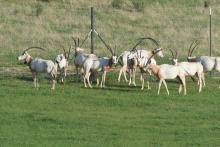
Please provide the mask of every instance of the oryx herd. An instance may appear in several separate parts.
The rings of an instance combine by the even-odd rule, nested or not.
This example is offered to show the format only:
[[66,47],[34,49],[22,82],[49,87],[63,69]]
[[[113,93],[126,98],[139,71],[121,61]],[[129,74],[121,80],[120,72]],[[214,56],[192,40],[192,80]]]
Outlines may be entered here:
[[[157,94],[159,95],[162,83],[165,87],[168,95],[169,95],[169,91],[166,82],[167,79],[177,79],[179,82],[179,92],[180,94],[183,88],[184,94],[186,96],[186,76],[190,76],[194,79],[195,76],[197,80],[198,90],[200,93],[205,86],[205,79],[204,72],[209,71],[215,70],[220,72],[220,57],[216,57],[204,56],[196,57],[192,56],[193,51],[195,50],[198,44],[198,41],[195,41],[190,45],[188,53],[187,61],[183,62],[178,62],[178,54],[176,50],[166,49],[161,48],[156,40],[152,38],[148,37],[149,38],[140,38],[136,44],[130,50],[124,51],[117,57],[114,49],[109,46],[107,46],[111,54],[111,57],[99,57],[95,54],[85,53],[85,50],[79,46],[79,41],[77,42],[73,37],[74,45],[76,46],[70,46],[68,53],[63,47],[63,53],[58,55],[52,60],[47,60],[39,58],[33,58],[28,52],[29,50],[34,49],[39,49],[45,51],[45,49],[40,47],[27,47],[17,59],[25,61],[31,72],[33,77],[34,87],[39,87],[37,75],[43,72],[48,73],[52,81],[52,85],[51,89],[55,89],[55,85],[57,81],[58,74],[62,83],[64,83],[64,79],[67,75],[67,70],[70,59],[70,55],[73,55],[73,59],[77,75],[82,75],[77,77],[83,78],[85,88],[87,85],[92,89],[91,80],[91,75],[96,78],[97,82],[96,85],[102,87],[100,88],[105,88],[106,74],[111,71],[119,69],[112,66],[120,63],[121,66],[119,70],[118,82],[122,81],[121,80],[121,76],[123,73],[124,80],[130,85],[136,86],[135,77],[137,70],[140,71],[141,89],[144,90],[144,84],[145,74],[152,75],[158,78],[158,89]],[[164,58],[164,50],[170,51],[172,56],[170,64],[164,64],[158,65],[156,61],[156,57]],[[149,40],[153,42],[156,47],[152,49],[144,49],[146,48],[137,49],[137,46],[142,43],[143,40]],[[148,79],[147,84],[147,88],[151,89],[150,85],[150,81]],[[129,81],[127,78],[127,72],[129,76]]]

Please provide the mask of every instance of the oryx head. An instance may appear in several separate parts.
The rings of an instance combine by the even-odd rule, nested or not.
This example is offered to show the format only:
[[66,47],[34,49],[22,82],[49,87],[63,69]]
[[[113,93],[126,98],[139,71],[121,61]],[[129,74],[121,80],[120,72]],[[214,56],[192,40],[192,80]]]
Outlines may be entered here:
[[31,57],[28,53],[27,51],[31,49],[39,49],[45,51],[46,51],[46,49],[39,47],[30,47],[24,50],[23,51],[21,55],[17,57],[19,58],[18,59],[19,61],[24,60],[26,64],[28,62],[30,62],[28,61],[32,58]]
[[162,49],[163,48],[157,47],[159,48],[155,48],[152,50],[152,54],[155,54],[157,51],[157,56],[163,58],[164,56]]
[[115,46],[115,49],[112,49],[109,45],[108,48],[110,51],[112,55],[112,63],[115,64],[117,63],[117,57],[115,53],[116,48]]
[[[155,55],[159,52],[161,51],[159,49],[158,51],[151,55],[148,60],[145,66],[144,65],[144,69],[145,71],[149,69],[150,70],[153,68],[151,67],[157,63],[155,62],[157,61],[153,60]],[[162,48],[162,50],[163,50],[163,49]]]
[[60,69],[61,67],[61,69],[68,66],[68,60],[64,54],[60,54],[55,57],[55,61],[58,65]]
[[[177,65],[178,62],[178,59],[177,56],[178,56],[178,54],[176,50],[174,50],[174,53],[172,49],[169,49],[170,52],[171,52],[172,58],[171,58],[171,61],[173,65]],[[175,51],[175,54],[174,54]]]

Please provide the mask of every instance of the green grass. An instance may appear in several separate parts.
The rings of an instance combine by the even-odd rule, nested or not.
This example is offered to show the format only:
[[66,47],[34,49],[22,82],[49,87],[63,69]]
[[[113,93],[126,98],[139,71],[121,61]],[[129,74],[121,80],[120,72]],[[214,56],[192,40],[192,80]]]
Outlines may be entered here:
[[[220,121],[219,108],[220,102],[219,98],[220,92],[218,88],[218,83],[215,79],[209,78],[206,79],[207,83],[206,88],[200,93],[197,92],[196,84],[189,79],[187,81],[187,96],[177,93],[178,86],[176,82],[169,81],[168,85],[170,92],[170,96],[166,95],[164,86],[162,88],[160,97],[156,95],[156,91],[157,83],[152,83],[152,91],[141,91],[140,86],[136,87],[130,87],[123,83],[117,83],[116,80],[107,80],[107,86],[104,90],[97,87],[93,89],[88,89],[84,88],[82,83],[78,83],[75,77],[69,76],[66,84],[62,85],[58,84],[55,91],[50,91],[50,83],[41,75],[40,88],[36,89],[33,88],[30,74],[22,75],[21,74],[15,75],[6,74],[1,76],[0,80],[1,84],[0,91],[0,121],[1,125],[0,130],[0,145],[3,146],[220,146]],[[108,78],[115,79],[117,73],[112,73]]]
[[[98,88],[90,89],[84,88],[83,83],[77,81],[76,77],[69,76],[65,85],[58,84],[55,91],[50,91],[50,84],[45,76],[40,76],[40,89],[33,89],[31,75],[23,63],[17,61],[17,57],[24,48],[31,46],[39,46],[50,49],[46,52],[30,51],[31,56],[52,59],[62,51],[62,46],[68,47],[72,43],[71,36],[78,37],[82,40],[88,32],[90,27],[90,7],[93,6],[95,10],[95,28],[111,47],[117,46],[117,54],[132,47],[135,43],[137,38],[144,37],[152,37],[159,41],[162,47],[166,49],[177,49],[181,59],[185,59],[188,47],[192,40],[197,39],[201,42],[195,55],[208,55],[209,41],[209,24],[208,9],[204,7],[204,0],[141,0],[141,4],[136,0],[122,0],[119,8],[113,8],[111,0],[94,0],[90,1],[80,0],[37,0],[33,1],[27,0],[0,0],[0,97],[0,146],[49,146],[53,147],[70,146],[102,146],[144,146],[163,146],[167,147],[174,146],[220,146],[220,120],[219,109],[220,101],[219,78],[206,77],[207,85],[200,94],[198,89],[191,79],[187,79],[187,96],[177,94],[178,86],[175,81],[167,81],[171,96],[167,96],[163,86],[160,97],[156,95],[157,85],[156,81],[152,82],[152,91],[141,91],[139,81],[137,87],[130,87],[125,83],[116,82],[118,71],[108,75],[105,89]],[[213,55],[218,56],[220,47],[219,26],[220,21],[219,0],[207,0],[213,11]],[[104,45],[95,37],[95,53],[99,56],[108,56],[109,52],[104,49]],[[169,51],[165,49],[166,59],[158,60],[158,63],[168,63]],[[154,47],[151,42],[140,45],[149,49]],[[84,46],[88,53],[90,45],[88,40]],[[69,74],[75,72],[74,68],[70,68]]]

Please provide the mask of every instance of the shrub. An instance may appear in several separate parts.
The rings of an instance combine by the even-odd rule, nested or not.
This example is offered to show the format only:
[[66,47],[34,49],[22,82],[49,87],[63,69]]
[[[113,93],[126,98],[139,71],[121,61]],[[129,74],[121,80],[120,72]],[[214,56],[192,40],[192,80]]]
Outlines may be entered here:
[[137,11],[142,12],[144,11],[145,5],[144,0],[131,0],[133,6]]
[[113,0],[111,3],[112,7],[114,8],[121,9],[123,4],[123,0]]
[[36,4],[34,9],[33,10],[33,15],[38,16],[42,13],[43,9],[43,6],[40,4]]

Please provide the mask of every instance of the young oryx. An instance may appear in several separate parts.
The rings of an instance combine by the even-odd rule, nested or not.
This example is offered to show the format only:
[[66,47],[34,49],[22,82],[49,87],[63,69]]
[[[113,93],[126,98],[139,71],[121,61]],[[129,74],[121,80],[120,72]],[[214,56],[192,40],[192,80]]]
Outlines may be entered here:
[[145,69],[146,70],[148,69],[152,71],[155,76],[159,79],[159,83],[157,95],[158,94],[159,95],[162,82],[163,83],[166,89],[168,95],[169,95],[169,91],[167,87],[166,81],[164,80],[169,79],[173,79],[177,78],[180,82],[179,90],[179,94],[182,90],[182,86],[184,89],[184,95],[186,95],[186,88],[185,77],[183,69],[179,66],[175,65],[164,64],[160,65],[153,64],[151,63],[151,59],[156,53],[149,58],[146,66]]
[[[136,59],[128,58],[129,54],[132,58],[132,56],[135,56],[135,54],[141,58],[148,58],[154,53],[159,50],[161,50],[161,48],[160,48],[158,43],[157,42],[157,41],[152,38],[141,38],[132,49],[131,51],[125,51],[118,57],[118,61],[120,58],[122,61],[122,66],[120,70],[118,78],[118,82],[120,82],[121,74],[123,73],[126,83],[128,81],[126,77],[126,72],[127,70],[130,71],[132,70],[134,72],[134,76],[132,76],[133,78],[133,85],[137,85],[135,83],[135,76],[136,68],[134,63]],[[150,51],[142,49],[140,50],[136,50],[136,47],[144,40],[146,39],[151,40],[156,46],[156,48]],[[161,51],[162,52],[158,52],[157,56],[162,57],[163,57],[163,52]],[[131,84],[131,80],[130,78],[129,85]],[[130,69],[131,66],[134,69]],[[134,64],[132,65],[129,64]],[[132,55],[133,53],[134,55]]]
[[[190,45],[188,53],[188,58],[186,59],[190,62],[200,62],[202,64],[204,71],[211,71],[215,70],[219,72],[220,72],[220,57],[212,57],[208,56],[192,57],[192,54],[194,50],[198,44],[199,43],[195,41]],[[195,45],[191,50],[191,48],[194,43]],[[220,86],[219,87],[220,89]]]
[[38,47],[30,47],[26,49],[25,49],[21,55],[18,58],[19,62],[20,60],[24,60],[25,62],[29,67],[31,71],[33,76],[34,86],[35,87],[39,87],[38,81],[37,77],[38,73],[43,72],[45,72],[49,74],[52,80],[52,85],[51,89],[54,90],[55,88],[56,79],[57,73],[57,63],[50,60],[46,60],[39,58],[33,58],[29,55],[27,51],[33,48],[44,50],[46,50],[45,49]]
[[63,48],[64,53],[60,54],[55,57],[55,61],[58,65],[58,69],[60,72],[61,82],[63,85],[64,81],[64,77],[65,78],[67,74],[66,71],[67,73],[68,63],[70,53],[71,45],[68,52],[68,54],[66,51],[64,47]]
[[172,50],[170,50],[172,55],[172,57],[171,61],[173,65],[177,65],[181,67],[184,71],[184,75],[187,76],[196,76],[198,79],[199,92],[201,92],[202,88],[202,83],[205,87],[205,80],[204,76],[203,67],[201,63],[199,62],[178,62],[177,55],[178,57],[178,54],[176,50],[175,51],[175,56]]
[[[112,57],[110,58],[106,57],[96,58],[91,57],[87,58],[83,64],[84,78],[84,83],[85,87],[87,87],[86,82],[87,81],[90,88],[92,88],[91,84],[90,83],[90,79],[91,72],[96,73],[101,72],[102,74],[101,85],[100,83],[101,88],[104,88],[105,86],[106,73],[110,71],[111,71],[112,65],[117,63],[117,57],[116,57],[113,49],[109,48],[110,52],[111,50]],[[97,80],[97,84],[98,86],[98,82]]]
[[83,64],[84,63],[86,59],[91,57],[92,58],[96,58],[97,60],[97,56],[94,54],[90,54],[84,53],[84,49],[80,48],[78,43],[78,46],[77,43],[75,39],[73,38],[75,45],[74,63],[76,68],[77,74],[77,76],[79,72],[78,69],[81,68],[82,68]]

